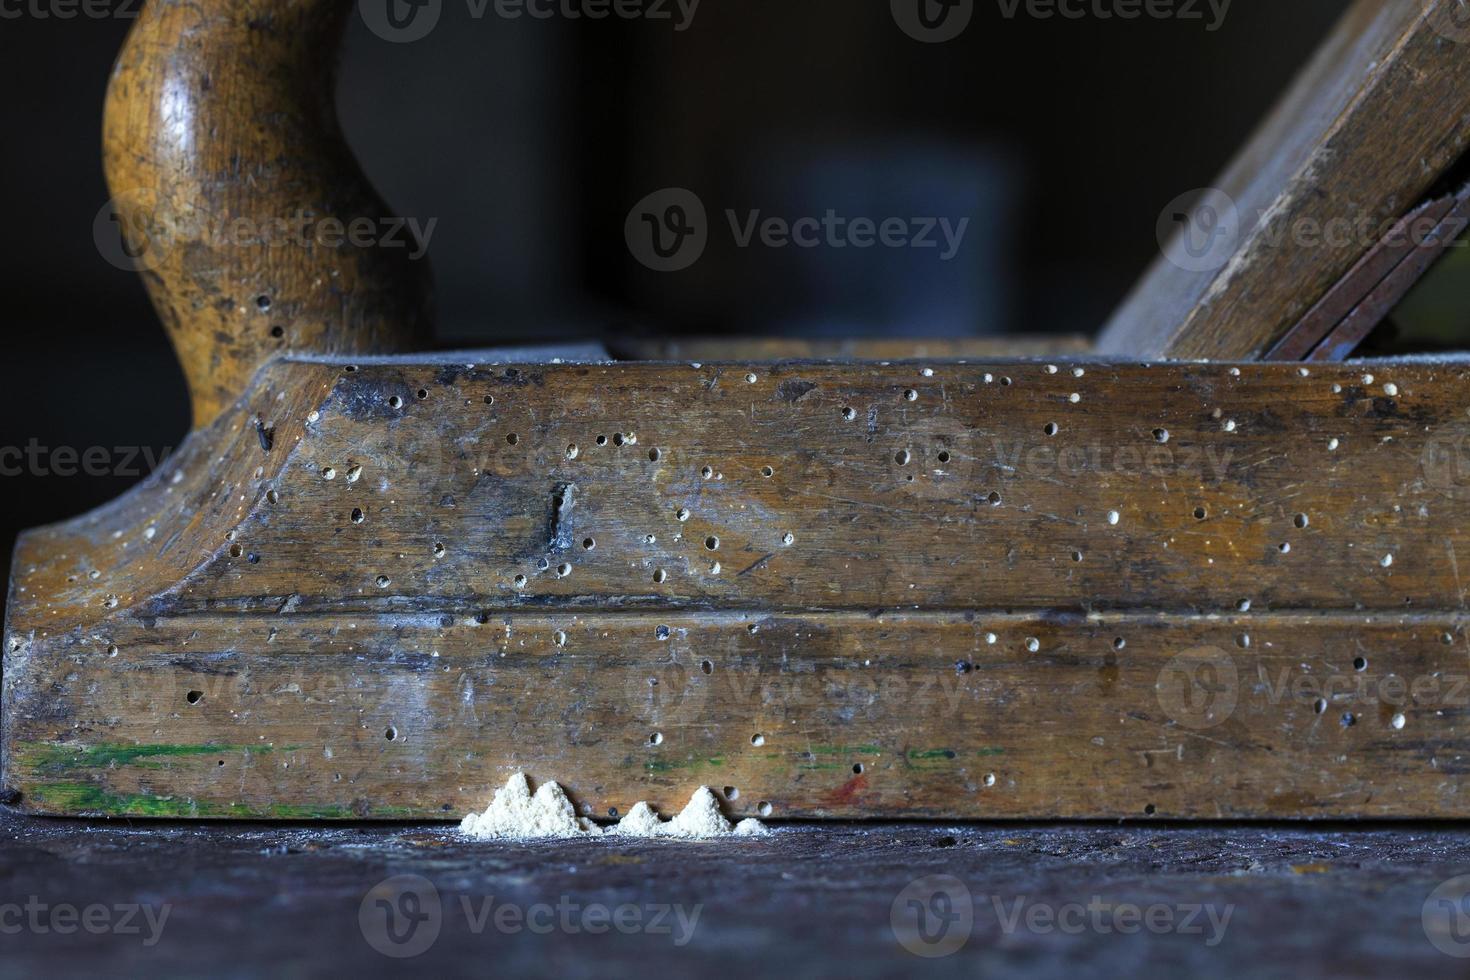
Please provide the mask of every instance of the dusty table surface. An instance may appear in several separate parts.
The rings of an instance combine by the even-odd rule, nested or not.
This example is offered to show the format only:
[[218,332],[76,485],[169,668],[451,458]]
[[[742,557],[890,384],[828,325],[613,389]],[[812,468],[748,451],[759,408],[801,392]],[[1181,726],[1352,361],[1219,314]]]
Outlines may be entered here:
[[324,827],[39,820],[0,810],[0,976],[299,976],[407,974],[586,977],[695,975],[750,976],[1121,976],[1147,969],[1165,976],[1466,976],[1470,961],[1470,918],[1457,921],[1470,880],[1470,831],[1453,826],[1340,827],[1100,825],[806,825],[779,827],[770,837],[699,843],[609,839],[518,844],[468,842],[443,825]]

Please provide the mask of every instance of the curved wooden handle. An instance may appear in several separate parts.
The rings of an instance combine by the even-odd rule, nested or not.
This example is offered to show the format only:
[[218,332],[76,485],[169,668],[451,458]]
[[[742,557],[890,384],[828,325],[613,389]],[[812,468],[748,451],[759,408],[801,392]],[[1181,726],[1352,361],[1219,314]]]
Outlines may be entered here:
[[124,239],[176,348],[190,385],[196,427],[207,425],[242,392],[261,363],[286,352],[352,355],[422,349],[431,334],[430,274],[419,245],[374,192],[342,137],[334,106],[337,49],[352,5],[336,0],[149,0],[127,39],[110,82],[104,124],[106,172]]

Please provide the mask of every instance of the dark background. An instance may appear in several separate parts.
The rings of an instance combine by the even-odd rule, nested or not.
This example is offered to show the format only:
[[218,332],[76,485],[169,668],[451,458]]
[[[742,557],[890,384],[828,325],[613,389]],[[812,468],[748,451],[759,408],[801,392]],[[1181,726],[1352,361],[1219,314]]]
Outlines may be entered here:
[[[346,128],[367,169],[399,214],[439,219],[429,244],[439,289],[441,343],[457,346],[601,337],[633,332],[936,336],[1016,332],[1093,333],[1156,253],[1155,219],[1172,197],[1211,182],[1347,5],[1347,0],[1235,0],[1217,32],[1201,21],[1004,18],[999,0],[980,0],[968,31],[948,44],[918,44],[898,29],[886,0],[703,0],[688,31],[665,21],[474,20],[464,0],[447,0],[439,28],[420,42],[391,45],[354,17],[344,56],[340,101]],[[0,238],[0,313],[6,326],[0,446],[170,447],[185,436],[189,417],[183,380],[137,277],[107,264],[93,240],[93,220],[108,198],[100,171],[100,112],[110,65],[130,22],[126,17],[45,19],[28,12],[43,0],[0,0],[0,44],[0,194],[10,233]],[[632,261],[623,240],[623,219],[637,200],[668,185],[694,189],[718,224],[725,208],[794,217],[835,208],[848,215],[972,217],[962,251],[948,264],[915,251],[736,248],[717,232],[701,262],[680,274],[655,274]],[[126,490],[136,474],[0,477],[0,572],[19,529],[71,517]]]

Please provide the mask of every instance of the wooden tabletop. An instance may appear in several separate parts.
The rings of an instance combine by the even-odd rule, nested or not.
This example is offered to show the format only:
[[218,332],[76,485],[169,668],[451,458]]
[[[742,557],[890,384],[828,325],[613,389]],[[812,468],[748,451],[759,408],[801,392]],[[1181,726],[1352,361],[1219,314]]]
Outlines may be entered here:
[[[1458,949],[1442,884],[1470,868],[1470,833],[1446,825],[1345,827],[1100,825],[804,825],[780,827],[771,837],[712,843],[601,840],[520,844],[466,843],[444,825],[337,827],[46,821],[0,812],[0,976],[372,976],[431,971],[435,975],[594,977],[641,976],[1123,976],[1147,971],[1158,976],[1463,976],[1468,962],[1437,949]],[[416,958],[385,957],[376,947],[402,952],[425,946]],[[918,933],[917,909],[925,910],[924,940]]]

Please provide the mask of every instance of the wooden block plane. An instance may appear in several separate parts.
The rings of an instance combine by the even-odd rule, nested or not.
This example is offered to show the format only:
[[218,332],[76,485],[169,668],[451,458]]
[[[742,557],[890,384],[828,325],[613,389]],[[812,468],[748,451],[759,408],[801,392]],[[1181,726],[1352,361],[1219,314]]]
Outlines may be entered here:
[[[1470,816],[1458,777],[1470,761],[1470,563],[1470,361],[1168,362],[1090,353],[1069,342],[1019,353],[939,343],[929,349],[684,341],[641,344],[631,359],[512,363],[496,353],[416,354],[430,311],[425,271],[352,246],[265,252],[211,249],[182,214],[275,214],[302,208],[348,221],[379,206],[341,144],[320,145],[323,75],[293,67],[336,40],[344,6],[303,0],[153,2],[135,27],[113,83],[107,115],[109,176],[138,254],[166,242],[144,271],[191,382],[197,427],[167,466],[113,505],[20,539],[6,610],[0,772],[22,810],[51,815],[263,819],[436,819],[480,809],[513,771],[560,782],[585,815],[611,819],[642,799],[672,813],[702,784],[715,788],[731,815],[785,818],[1417,818]],[[190,121],[199,138],[157,138],[164,118]]]
[[90,518],[28,535],[17,551],[5,670],[6,778],[35,812],[189,816],[431,817],[474,808],[514,769],[561,782],[598,817],[647,799],[670,809],[702,784],[727,788],[734,813],[811,817],[1397,816],[1458,813],[1467,730],[1463,550],[1470,556],[1470,482],[1458,462],[1467,435],[1466,368],[1112,365],[1016,363],[867,366],[617,364],[503,367],[395,359],[360,364],[281,359],[151,482]]

